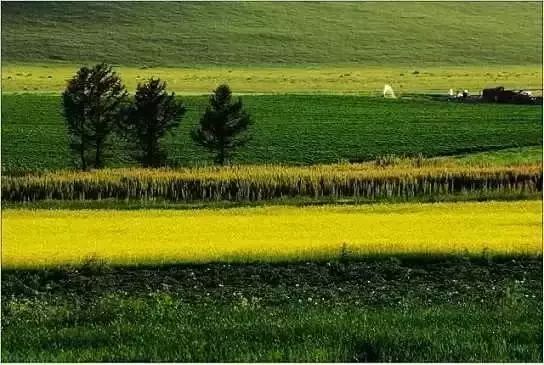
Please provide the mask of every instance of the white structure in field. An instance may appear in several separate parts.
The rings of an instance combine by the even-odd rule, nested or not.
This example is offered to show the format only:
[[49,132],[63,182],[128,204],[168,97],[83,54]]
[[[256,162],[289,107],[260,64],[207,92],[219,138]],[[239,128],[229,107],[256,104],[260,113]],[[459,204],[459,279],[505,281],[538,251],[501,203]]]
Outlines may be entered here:
[[396,98],[395,94],[391,86],[387,84],[384,87],[383,93],[383,97],[386,98]]

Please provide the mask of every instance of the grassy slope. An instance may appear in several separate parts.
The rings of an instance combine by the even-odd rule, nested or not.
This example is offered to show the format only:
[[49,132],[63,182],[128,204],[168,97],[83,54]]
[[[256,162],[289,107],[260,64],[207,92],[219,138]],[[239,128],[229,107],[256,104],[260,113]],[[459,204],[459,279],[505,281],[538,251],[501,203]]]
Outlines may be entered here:
[[468,165],[476,165],[487,164],[495,166],[526,164],[534,163],[538,162],[542,163],[543,155],[543,151],[542,146],[534,146],[531,147],[507,149],[496,151],[481,152],[457,156],[456,159],[458,162],[465,163]]
[[2,63],[35,62],[47,63],[52,62],[83,63],[93,61],[105,61],[117,64],[138,66],[147,65],[179,66],[183,65],[318,64],[342,64],[428,66],[479,65],[524,65],[541,63],[542,4],[536,3],[338,3],[182,3],[46,3],[2,3]]
[[[234,163],[289,163],[300,164],[322,162],[336,162],[343,159],[362,160],[385,154],[408,154],[421,153],[430,156],[494,150],[519,146],[539,146],[542,142],[541,108],[531,106],[505,105],[471,105],[431,101],[401,100],[396,101],[350,96],[307,96],[286,95],[282,96],[245,96],[244,100],[255,121],[252,141],[234,157]],[[60,97],[26,94],[22,95],[3,95],[2,100],[2,165],[6,169],[64,168],[72,166],[67,137],[61,112]],[[189,109],[185,120],[179,130],[165,140],[173,164],[189,165],[210,162],[209,155],[195,146],[189,137],[189,130],[196,125],[207,101],[206,97],[184,97]],[[127,165],[130,161],[126,151],[118,140],[109,166]]]

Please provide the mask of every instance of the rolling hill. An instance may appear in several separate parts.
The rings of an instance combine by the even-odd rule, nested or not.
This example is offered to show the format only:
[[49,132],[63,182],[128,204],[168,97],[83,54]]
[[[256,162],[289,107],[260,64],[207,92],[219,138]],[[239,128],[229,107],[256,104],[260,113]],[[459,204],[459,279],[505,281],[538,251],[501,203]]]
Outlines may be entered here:
[[83,63],[100,61],[129,66],[241,65],[332,65],[353,64],[371,66],[403,65],[412,67],[433,66],[440,67],[466,65],[539,65],[542,60],[542,3],[467,3],[290,3],[244,2],[239,3],[125,2],[3,2],[2,7],[2,50],[3,64],[34,63]]

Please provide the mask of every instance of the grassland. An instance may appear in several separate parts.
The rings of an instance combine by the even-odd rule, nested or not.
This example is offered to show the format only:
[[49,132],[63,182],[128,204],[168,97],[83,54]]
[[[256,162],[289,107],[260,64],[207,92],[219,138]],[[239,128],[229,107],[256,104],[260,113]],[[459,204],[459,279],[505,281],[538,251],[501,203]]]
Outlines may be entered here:
[[537,163],[541,164],[543,156],[542,146],[535,146],[533,147],[517,148],[475,153],[467,154],[454,157],[456,161],[470,165],[478,165],[482,166],[489,165],[494,166],[517,165]]
[[[537,146],[542,145],[542,109],[535,106],[468,104],[423,100],[388,100],[356,96],[308,95],[278,95],[274,96],[244,96],[244,102],[255,121],[251,142],[235,155],[232,163],[282,163],[293,164],[334,163],[340,161],[364,161],[386,154],[422,154],[426,156],[451,155],[516,147]],[[68,168],[74,166],[68,148],[68,138],[61,112],[61,102],[58,96],[25,94],[25,95],[2,95],[2,165],[5,171],[15,170],[52,169]],[[189,136],[191,129],[195,127],[207,101],[206,97],[185,96],[184,100],[188,109],[186,118],[178,130],[164,140],[170,156],[169,165],[199,165],[211,163],[211,157],[194,145]],[[111,156],[108,161],[108,166],[124,166],[132,164],[127,150],[121,141],[115,141]]]
[[72,64],[102,61],[121,65],[144,66],[233,65],[254,65],[349,64],[383,66],[405,65],[411,67],[469,65],[540,65],[542,58],[542,34],[541,3],[313,3],[219,3],[211,5],[203,3],[79,3],[69,5],[51,2],[45,3],[2,3],[2,65],[25,62],[42,63],[66,62]]
[[[191,361],[195,362],[314,361],[517,361],[542,362],[542,108],[536,106],[471,104],[438,101],[422,94],[498,86],[542,92],[542,3],[414,3],[190,3],[114,3],[2,3],[2,361]],[[74,172],[59,94],[78,67],[102,61],[114,64],[130,91],[150,76],[163,78],[189,108],[181,127],[163,140],[169,154],[168,169],[152,170],[137,169],[124,140],[114,136],[105,171]],[[225,81],[241,95],[255,122],[252,141],[235,155],[229,168],[207,167],[213,159],[188,137],[205,108],[209,91]],[[377,99],[385,83],[391,84],[401,100]]]
[[50,303],[40,300],[18,302],[10,299],[6,320],[10,322],[2,337],[3,348],[2,359],[7,362],[135,361],[240,362],[264,361],[351,362],[371,359],[376,362],[399,361],[517,361],[538,362],[542,359],[539,333],[542,329],[538,313],[541,308],[537,305],[518,304],[516,309],[487,308],[481,305],[467,306],[461,309],[449,306],[439,305],[430,308],[414,305],[402,311],[395,309],[369,309],[356,306],[327,306],[297,305],[268,308],[244,308],[222,305],[204,306],[185,304],[165,296],[156,295],[151,298],[128,298],[115,294],[91,307],[73,303]]
[[[236,93],[257,93],[276,94],[291,93],[320,94],[351,93],[377,96],[381,94],[385,83],[391,84],[397,95],[401,96],[411,93],[445,93],[451,88],[455,90],[466,89],[478,95],[483,88],[501,85],[507,88],[520,89],[533,89],[534,94],[541,94],[542,84],[542,71],[540,65],[506,66],[476,66],[418,67],[378,66],[372,67],[363,65],[343,66],[313,66],[303,65],[275,67],[234,65],[236,66],[186,66],[178,68],[166,67],[140,68],[127,66],[115,67],[130,92],[136,90],[136,85],[152,77],[157,77],[167,81],[170,89],[182,94],[206,94],[222,83],[228,83]],[[9,64],[2,67],[2,93],[26,92],[35,93],[60,93],[81,65],[49,64]]]
[[193,211],[143,210],[139,211],[3,210],[3,244],[2,257],[3,267],[48,267],[65,264],[80,264],[91,259],[118,264],[227,261],[270,261],[328,259],[338,257],[345,250],[357,256],[421,253],[430,254],[466,253],[475,255],[488,254],[541,254],[541,203],[537,201],[513,202],[412,204],[342,207],[329,206],[300,208],[286,207],[237,208],[225,210],[204,209]]
[[127,268],[89,265],[76,270],[68,268],[53,268],[49,270],[3,270],[2,291],[2,361],[375,361],[541,361],[542,357],[542,279],[541,258],[469,259],[465,257],[427,258],[406,258],[358,261],[338,260],[326,263],[255,264],[233,265],[222,264]]

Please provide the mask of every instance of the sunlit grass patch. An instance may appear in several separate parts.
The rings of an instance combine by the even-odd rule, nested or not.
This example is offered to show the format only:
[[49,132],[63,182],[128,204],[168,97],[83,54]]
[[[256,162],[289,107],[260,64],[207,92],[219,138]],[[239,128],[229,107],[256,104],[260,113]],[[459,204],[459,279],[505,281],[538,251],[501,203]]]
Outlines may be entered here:
[[[499,84],[509,88],[522,88],[537,89],[541,87],[540,82],[542,74],[539,65],[517,66],[500,66],[426,67],[416,73],[409,67],[399,67],[331,66],[311,67],[297,65],[293,66],[258,66],[244,67],[240,66],[172,67],[162,67],[143,69],[135,67],[123,66],[117,68],[123,80],[132,93],[135,89],[137,84],[151,77],[159,77],[167,81],[170,89],[182,94],[207,94],[221,83],[228,83],[236,92],[247,93],[361,93],[367,95],[381,95],[385,81],[392,85],[397,94],[419,92],[435,92],[446,93],[450,88],[459,89],[467,88],[474,93],[489,85]],[[65,88],[67,80],[71,78],[81,65],[65,65],[51,64],[41,65],[9,64],[2,68],[2,84],[4,92],[60,92]]]

